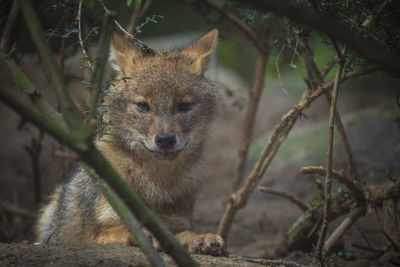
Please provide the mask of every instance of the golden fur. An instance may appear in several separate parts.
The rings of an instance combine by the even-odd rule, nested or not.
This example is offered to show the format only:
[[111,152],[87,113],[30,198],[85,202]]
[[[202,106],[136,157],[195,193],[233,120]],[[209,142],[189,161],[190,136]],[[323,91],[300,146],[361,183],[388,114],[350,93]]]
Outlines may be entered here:
[[[113,35],[111,45],[111,64],[119,73],[104,100],[104,105],[109,108],[104,116],[104,122],[110,125],[109,133],[97,139],[96,144],[115,168],[139,194],[149,207],[156,212],[168,227],[191,252],[219,255],[224,251],[224,241],[216,234],[197,234],[191,231],[191,219],[193,207],[201,185],[201,170],[202,146],[205,139],[211,122],[215,117],[219,105],[214,87],[203,75],[211,55],[216,46],[217,30],[213,30],[184,49],[172,51],[167,54],[158,54],[148,55],[118,35]],[[133,244],[133,239],[116,214],[83,169],[79,165],[67,182],[57,188],[48,205],[44,207],[36,228],[38,240],[53,243],[94,242],[102,243]]]

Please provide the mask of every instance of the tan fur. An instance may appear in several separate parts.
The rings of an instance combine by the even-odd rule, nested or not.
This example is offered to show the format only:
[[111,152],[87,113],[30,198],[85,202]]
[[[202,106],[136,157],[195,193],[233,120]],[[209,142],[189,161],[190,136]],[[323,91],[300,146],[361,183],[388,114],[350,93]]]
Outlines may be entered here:
[[[214,87],[203,75],[216,44],[217,30],[213,30],[184,49],[173,51],[164,55],[147,55],[115,33],[112,38],[111,51],[112,66],[118,71],[117,77],[104,101],[109,108],[104,117],[105,123],[112,124],[108,133],[97,140],[96,144],[113,166],[169,228],[192,253],[222,254],[224,249],[224,242],[219,236],[212,234],[198,235],[191,231],[191,219],[193,207],[202,182],[201,176],[202,146],[205,139],[211,122],[215,117],[219,106]],[[59,187],[53,195],[49,204],[45,207],[37,225],[38,240],[59,243],[87,242],[129,244],[133,244],[133,239],[116,214],[83,169],[79,167],[72,175],[67,183]]]

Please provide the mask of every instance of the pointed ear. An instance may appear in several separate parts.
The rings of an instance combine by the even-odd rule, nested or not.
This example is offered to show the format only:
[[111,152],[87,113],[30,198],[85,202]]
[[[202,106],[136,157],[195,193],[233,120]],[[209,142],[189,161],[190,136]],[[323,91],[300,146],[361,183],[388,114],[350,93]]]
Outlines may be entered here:
[[114,32],[111,37],[110,54],[109,60],[111,65],[113,69],[117,70],[119,72],[127,73],[127,71],[133,67],[136,60],[144,56],[144,54],[141,49],[137,48],[133,45],[126,39]]
[[191,44],[187,47],[182,50],[181,53],[182,56],[188,59],[189,65],[189,71],[194,74],[200,75],[206,71],[210,57],[216,46],[218,31],[217,29],[214,29]]

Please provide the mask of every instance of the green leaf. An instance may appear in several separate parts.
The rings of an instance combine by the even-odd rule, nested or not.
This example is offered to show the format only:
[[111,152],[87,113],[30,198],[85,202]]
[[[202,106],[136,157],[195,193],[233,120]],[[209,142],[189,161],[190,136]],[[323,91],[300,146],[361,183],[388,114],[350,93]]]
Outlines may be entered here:
[[127,6],[130,6],[132,4],[133,0],[127,0]]

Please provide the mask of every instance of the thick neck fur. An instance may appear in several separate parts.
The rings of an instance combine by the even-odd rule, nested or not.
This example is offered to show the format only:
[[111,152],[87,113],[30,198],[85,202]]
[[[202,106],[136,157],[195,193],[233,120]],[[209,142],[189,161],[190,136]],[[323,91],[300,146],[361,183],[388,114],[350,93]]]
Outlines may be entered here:
[[157,158],[149,152],[139,147],[133,150],[127,150],[120,143],[116,137],[109,136],[98,141],[97,145],[106,157],[122,176],[145,201],[151,207],[156,211],[161,211],[165,212],[169,207],[174,205],[181,200],[186,201],[190,199],[194,201],[201,187],[200,166],[201,156],[201,144],[198,144],[196,148],[182,151],[176,159],[172,160],[161,160]]

